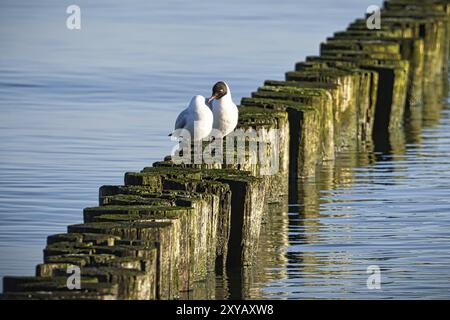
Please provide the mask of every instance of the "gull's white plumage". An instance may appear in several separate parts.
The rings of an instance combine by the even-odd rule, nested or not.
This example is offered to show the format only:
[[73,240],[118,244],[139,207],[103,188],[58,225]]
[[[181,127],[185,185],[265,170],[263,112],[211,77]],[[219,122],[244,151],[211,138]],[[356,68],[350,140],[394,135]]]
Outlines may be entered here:
[[229,86],[224,82],[227,88],[227,92],[224,96],[219,99],[212,100],[212,111],[214,119],[213,124],[213,128],[221,131],[224,137],[230,133],[236,128],[238,121],[238,109],[236,105],[232,100],[231,92]]
[[[195,141],[201,140],[207,137],[211,133],[213,122],[213,115],[211,110],[206,103],[206,98],[200,95],[197,95],[192,98],[188,107],[180,113],[176,120],[175,125],[175,131],[171,135],[179,138],[183,136],[182,129],[187,130],[190,134],[190,138]],[[182,137],[185,139],[187,137]]]

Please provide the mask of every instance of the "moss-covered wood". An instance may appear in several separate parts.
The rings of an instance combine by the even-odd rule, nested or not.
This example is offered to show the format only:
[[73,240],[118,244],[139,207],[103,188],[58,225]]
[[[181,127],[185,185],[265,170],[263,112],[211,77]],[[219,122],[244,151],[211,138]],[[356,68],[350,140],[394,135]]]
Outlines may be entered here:
[[[277,142],[271,135],[264,135],[266,159],[276,159],[278,170],[267,175],[267,163],[251,163],[251,153],[245,150],[243,161],[235,163],[176,164],[171,155],[138,172],[125,173],[124,185],[100,187],[99,206],[83,209],[84,223],[68,226],[68,232],[49,236],[43,254],[43,262],[37,265],[35,277],[5,277],[2,299],[149,299],[214,298],[215,275],[237,276],[237,284],[251,281],[251,266],[260,263],[265,256],[256,256],[258,251],[270,254],[270,248],[257,251],[262,223],[270,223],[273,207],[280,207],[286,219],[289,185],[296,190],[297,197],[290,200],[302,202],[305,209],[319,204],[315,190],[309,190],[303,181],[312,177],[324,184],[330,179],[349,179],[346,169],[332,177],[323,176],[315,170],[318,163],[334,160],[336,153],[345,148],[370,145],[381,146],[388,145],[393,151],[403,138],[401,129],[405,115],[418,120],[431,119],[439,110],[430,107],[446,88],[440,78],[448,72],[450,21],[450,4],[443,0],[393,0],[385,2],[380,30],[367,30],[365,18],[356,20],[345,30],[336,33],[322,44],[320,55],[295,64],[295,70],[286,73],[285,81],[268,80],[256,91],[241,101],[238,129],[244,132],[277,130],[279,135],[278,150],[267,147]],[[67,269],[73,266],[81,267],[81,290],[69,290],[67,286]],[[225,147],[224,156],[236,153],[237,144]],[[244,147],[255,141],[255,136],[248,136]]]

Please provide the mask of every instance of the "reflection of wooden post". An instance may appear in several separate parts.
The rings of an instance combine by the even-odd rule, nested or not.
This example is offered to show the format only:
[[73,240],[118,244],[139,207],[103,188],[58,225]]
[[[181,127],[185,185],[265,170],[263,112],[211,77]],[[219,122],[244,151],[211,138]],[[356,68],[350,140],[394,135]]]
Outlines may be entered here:
[[[312,231],[300,235],[306,243],[317,243],[316,233],[321,229],[319,214],[321,200],[319,191],[351,187],[354,181],[353,168],[373,162],[373,150],[402,156],[405,151],[405,132],[436,124],[442,108],[441,98],[447,93],[450,23],[450,4],[443,1],[393,0],[387,2],[382,14],[381,29],[368,31],[364,19],[357,20],[344,32],[339,32],[322,44],[320,57],[308,57],[306,62],[297,63],[295,70],[286,74],[286,81],[268,81],[248,98],[243,99],[240,109],[239,130],[279,130],[279,150],[264,149],[262,154],[267,159],[274,155],[281,169],[273,175],[262,174],[261,170],[266,163],[212,164],[176,164],[169,157],[140,172],[126,173],[124,186],[105,186],[100,189],[99,207],[84,209],[84,224],[68,226],[68,233],[50,236],[44,251],[44,262],[36,267],[36,277],[4,277],[5,298],[66,299],[111,299],[238,298],[262,297],[261,281],[286,278],[289,259],[300,259],[305,272],[328,272],[316,269],[317,264],[335,263],[321,261],[316,253],[287,255],[289,219],[286,198],[289,191],[292,201],[300,203],[298,222]],[[80,266],[84,291],[74,293],[66,288],[66,269],[72,265]],[[217,292],[214,272],[222,276],[224,293]],[[405,116],[412,120],[406,130],[402,127]],[[267,270],[268,266],[278,266],[280,271]],[[337,154],[348,147],[356,151]],[[408,142],[418,140],[417,136],[409,135]]]
[[287,202],[270,205],[267,219],[261,228],[260,243],[257,250],[255,265],[251,268],[245,268],[239,271],[239,275],[235,277],[232,285],[230,285],[230,294],[232,298],[253,299],[259,299],[263,298],[264,283],[268,283],[272,281],[287,279],[287,260],[286,253],[289,243],[288,232],[289,226],[288,207]]
[[434,81],[430,81],[425,84],[424,94],[423,115],[423,126],[426,127],[434,126],[438,124],[443,106],[442,102],[442,98],[446,96],[446,91],[448,87],[444,81],[441,78]]

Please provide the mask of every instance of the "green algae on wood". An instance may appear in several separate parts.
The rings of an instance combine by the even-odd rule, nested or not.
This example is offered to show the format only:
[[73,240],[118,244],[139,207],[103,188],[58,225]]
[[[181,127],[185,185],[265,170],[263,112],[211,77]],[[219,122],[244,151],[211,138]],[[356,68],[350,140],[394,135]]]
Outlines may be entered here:
[[331,68],[327,67],[302,64],[296,64],[296,71],[286,72],[286,81],[313,81],[330,84],[335,84],[337,88],[329,91],[333,101],[334,131],[334,143],[337,152],[347,147],[355,145],[357,141],[357,136],[356,103],[354,99],[354,92],[359,86],[358,74],[343,68]]
[[[320,161],[318,144],[312,144],[309,149],[306,144],[305,137],[314,137],[318,138],[319,132],[315,130],[316,127],[307,125],[313,121],[319,121],[319,117],[317,109],[300,102],[287,99],[283,100],[264,98],[244,98],[241,103],[245,107],[255,107],[267,110],[282,110],[288,113],[289,130],[290,134],[288,153],[289,151],[289,174],[290,180],[296,179],[300,176],[310,175],[314,174],[316,164]],[[306,162],[302,161],[306,158]],[[301,140],[305,143],[300,143]]]
[[[236,164],[176,164],[170,156],[138,172],[127,172],[124,186],[102,186],[99,192],[99,207],[84,209],[85,223],[69,226],[68,233],[49,236],[44,253],[44,262],[36,266],[36,277],[5,277],[3,299],[164,299],[214,297],[213,287],[216,280],[210,271],[241,273],[242,281],[251,282],[250,265],[258,264],[264,257],[256,257],[262,222],[270,223],[272,204],[282,205],[287,188],[287,177],[296,184],[299,197],[305,208],[318,205],[318,199],[309,196],[308,184],[302,183],[304,178],[313,176],[324,183],[331,179],[351,179],[346,169],[335,163],[338,173],[329,178],[314,170],[317,163],[331,159],[334,153],[361,143],[370,143],[371,136],[384,135],[385,141],[375,141],[375,145],[388,143],[393,152],[398,152],[397,141],[404,139],[401,129],[404,107],[409,116],[427,119],[429,115],[438,111],[429,106],[445,87],[439,80],[447,72],[450,26],[450,4],[446,1],[391,0],[384,5],[381,30],[367,30],[366,19],[358,19],[345,31],[336,33],[321,46],[321,55],[296,64],[295,71],[286,73],[286,81],[269,80],[248,98],[241,99],[238,130],[279,130],[281,135],[280,150],[277,158],[280,164],[280,171],[274,175],[261,174],[262,166],[249,163],[249,153],[245,153],[245,162]],[[82,271],[82,291],[67,291],[66,283],[68,266],[80,266]],[[357,162],[353,152],[350,161]],[[244,146],[254,141],[251,136]]]

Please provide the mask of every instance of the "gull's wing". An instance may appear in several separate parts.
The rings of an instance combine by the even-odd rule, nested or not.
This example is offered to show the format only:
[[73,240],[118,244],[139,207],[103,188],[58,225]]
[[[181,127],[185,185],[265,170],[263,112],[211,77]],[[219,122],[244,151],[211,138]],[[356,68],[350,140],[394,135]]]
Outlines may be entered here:
[[175,122],[175,130],[177,129],[181,129],[185,127],[187,120],[188,113],[188,109],[186,109],[180,113],[177,118]]

